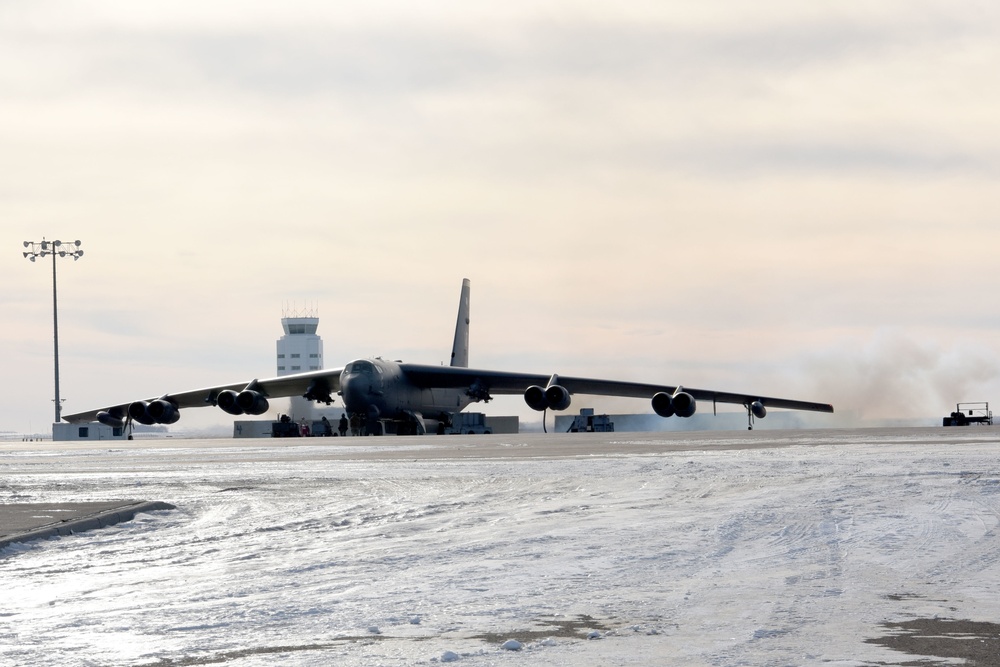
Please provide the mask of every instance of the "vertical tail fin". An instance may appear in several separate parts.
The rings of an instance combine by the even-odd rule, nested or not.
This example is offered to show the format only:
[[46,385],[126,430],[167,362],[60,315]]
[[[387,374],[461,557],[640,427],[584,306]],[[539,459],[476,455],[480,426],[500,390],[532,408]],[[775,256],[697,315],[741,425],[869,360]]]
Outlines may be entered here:
[[468,367],[469,359],[469,334],[470,312],[470,279],[464,279],[462,287],[450,365],[454,367]]

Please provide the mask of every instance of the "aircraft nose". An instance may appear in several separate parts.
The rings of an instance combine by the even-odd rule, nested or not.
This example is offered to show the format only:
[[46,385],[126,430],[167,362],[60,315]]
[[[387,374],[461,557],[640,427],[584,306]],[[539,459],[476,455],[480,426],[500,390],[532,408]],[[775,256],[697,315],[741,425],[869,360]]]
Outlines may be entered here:
[[364,411],[367,407],[367,402],[366,397],[368,393],[368,389],[367,384],[363,378],[355,377],[343,378],[341,385],[341,391],[342,399],[346,408],[351,412]]

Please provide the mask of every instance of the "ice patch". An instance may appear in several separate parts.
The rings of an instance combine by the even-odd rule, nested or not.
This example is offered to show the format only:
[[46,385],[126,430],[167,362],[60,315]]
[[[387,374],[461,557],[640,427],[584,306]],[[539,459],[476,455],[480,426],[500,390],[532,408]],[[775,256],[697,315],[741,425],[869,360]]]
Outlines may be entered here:
[[[898,664],[901,657],[887,647],[864,643],[887,618],[1000,618],[1000,556],[995,537],[1000,520],[995,441],[941,445],[937,429],[934,442],[869,444],[866,435],[832,433],[814,446],[767,450],[687,452],[580,459],[325,460],[326,447],[197,448],[115,452],[54,452],[43,463],[0,453],[6,492],[17,498],[91,500],[130,495],[139,481],[145,496],[164,499],[180,508],[112,528],[0,551],[0,579],[4,584],[4,623],[0,625],[0,664],[105,665],[222,663],[398,667],[459,660],[476,666],[528,660],[535,667],[575,664],[625,664],[640,656],[646,664],[826,664]],[[497,648],[513,636],[522,653]]]

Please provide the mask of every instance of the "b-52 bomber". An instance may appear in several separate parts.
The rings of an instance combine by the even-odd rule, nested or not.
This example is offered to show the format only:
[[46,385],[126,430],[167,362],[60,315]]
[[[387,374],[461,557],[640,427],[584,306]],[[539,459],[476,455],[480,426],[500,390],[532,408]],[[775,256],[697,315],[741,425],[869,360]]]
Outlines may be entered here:
[[387,422],[394,422],[390,431],[419,434],[442,431],[451,424],[454,415],[473,403],[488,402],[496,395],[522,395],[527,405],[538,412],[567,410],[575,394],[644,398],[650,401],[653,411],[661,417],[692,417],[699,401],[742,405],[747,412],[749,428],[771,408],[833,413],[832,405],[820,403],[677,386],[564,376],[552,373],[524,373],[469,368],[470,280],[463,280],[450,365],[420,365],[376,358],[353,360],[341,368],[296,373],[262,380],[256,379],[142,399],[64,416],[65,421],[76,423],[96,421],[114,427],[176,423],[185,408],[216,406],[231,415],[261,415],[269,410],[269,399],[298,396],[330,406],[339,395],[348,414],[365,422],[368,433],[384,434]]

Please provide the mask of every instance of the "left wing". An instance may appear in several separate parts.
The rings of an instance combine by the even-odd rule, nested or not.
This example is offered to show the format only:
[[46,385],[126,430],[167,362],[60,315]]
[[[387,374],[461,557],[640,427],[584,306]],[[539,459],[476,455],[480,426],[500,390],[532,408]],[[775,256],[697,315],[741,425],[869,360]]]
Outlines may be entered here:
[[[694,400],[741,405],[749,409],[756,404],[760,413],[762,408],[778,408],[833,413],[833,406],[829,404],[763,396],[756,394],[726,392],[675,386],[553,375],[519,373],[427,365],[401,364],[401,369],[416,386],[450,388],[469,387],[474,398],[477,393],[508,395],[524,394],[530,405],[529,388],[538,387],[547,390],[552,386],[565,389],[566,395],[581,394],[651,399],[658,414],[669,411],[662,403],[664,399],[655,400],[660,395],[673,397],[683,394]],[[679,404],[672,414],[684,415],[688,408]],[[555,409],[566,409],[555,404],[546,406]],[[559,390],[552,394],[558,398]],[[692,402],[690,412],[694,411]]]
[[268,410],[267,399],[294,396],[303,396],[312,400],[330,403],[339,388],[342,368],[275,377],[263,380],[253,380],[197,389],[108,406],[90,411],[64,415],[62,419],[73,424],[97,421],[113,426],[121,426],[128,417],[145,424],[177,422],[178,410],[185,408],[211,406],[217,405],[230,414],[262,414]]

